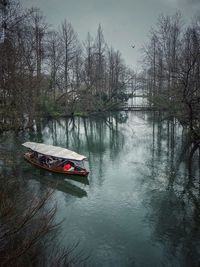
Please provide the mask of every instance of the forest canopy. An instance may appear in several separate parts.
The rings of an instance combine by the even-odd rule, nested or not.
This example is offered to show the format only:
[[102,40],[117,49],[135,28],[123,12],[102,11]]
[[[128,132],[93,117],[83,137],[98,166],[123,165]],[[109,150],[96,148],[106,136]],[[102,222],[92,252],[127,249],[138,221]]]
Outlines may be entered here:
[[38,8],[24,9],[19,1],[9,0],[6,5],[1,4],[2,22],[1,20],[2,30],[0,49],[0,90],[1,120],[5,125],[14,127],[16,129],[24,127],[24,123],[28,127],[33,125],[33,120],[38,116],[54,116],[80,114],[111,109],[126,100],[126,85],[133,77],[134,73],[126,65],[120,52],[109,46],[104,39],[103,30],[99,24],[96,35],[93,38],[89,32],[85,41],[80,41],[77,34],[72,25],[69,21],[64,20],[57,29],[50,27],[46,21],[44,16]]
[[179,12],[172,16],[162,15],[158,19],[157,24],[151,29],[149,43],[144,47],[143,74],[143,86],[148,93],[150,103],[159,109],[164,109],[168,111],[180,121],[183,125],[188,126],[194,139],[199,139],[200,133],[200,60],[200,19],[198,18],[192,23],[189,25],[184,25],[182,17]]

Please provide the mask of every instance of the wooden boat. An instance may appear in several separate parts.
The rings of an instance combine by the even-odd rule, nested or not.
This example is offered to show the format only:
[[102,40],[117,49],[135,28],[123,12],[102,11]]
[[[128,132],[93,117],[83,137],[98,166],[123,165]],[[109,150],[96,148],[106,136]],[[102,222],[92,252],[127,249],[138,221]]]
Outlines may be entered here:
[[29,162],[36,166],[48,171],[57,173],[75,175],[83,176],[87,176],[89,173],[84,167],[80,166],[86,158],[86,157],[75,152],[67,149],[55,146],[32,142],[28,142],[21,144],[25,147],[29,149],[29,151],[24,154],[24,158]]

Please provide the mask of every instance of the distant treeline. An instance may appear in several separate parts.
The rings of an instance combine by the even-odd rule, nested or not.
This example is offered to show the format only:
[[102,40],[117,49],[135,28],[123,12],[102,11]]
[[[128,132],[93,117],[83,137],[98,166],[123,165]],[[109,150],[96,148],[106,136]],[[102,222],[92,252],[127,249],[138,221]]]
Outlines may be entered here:
[[133,72],[127,68],[120,52],[115,50],[107,45],[100,24],[94,39],[89,32],[84,42],[80,42],[77,35],[72,26],[66,19],[57,30],[49,26],[46,21],[40,10],[36,8],[24,9],[21,5],[19,1],[7,0],[5,5],[1,4],[1,11],[3,15],[0,22],[2,26],[2,31],[5,30],[5,39],[1,38],[0,49],[0,98],[1,122],[8,126],[11,125],[16,128],[23,126],[26,120],[27,127],[31,126],[36,115],[46,115],[51,116],[68,115],[76,113],[92,112],[105,110],[109,109],[118,104],[126,99],[125,91],[126,85],[133,76]]
[[177,117],[182,124],[187,126],[190,130],[194,139],[200,139],[200,18],[198,18],[190,25],[184,25],[180,14],[177,13],[172,16],[160,16],[156,25],[151,31],[149,42],[144,49],[143,80],[143,85],[146,89],[149,95],[149,98],[153,105],[168,110],[172,115]]

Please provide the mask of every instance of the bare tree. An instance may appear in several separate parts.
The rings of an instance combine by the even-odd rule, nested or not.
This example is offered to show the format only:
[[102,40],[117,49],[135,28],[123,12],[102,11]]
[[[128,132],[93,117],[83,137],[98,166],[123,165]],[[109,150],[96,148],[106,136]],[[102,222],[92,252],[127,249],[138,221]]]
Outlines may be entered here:
[[150,88],[158,89],[157,93],[158,99],[155,98],[155,94],[153,94],[153,100],[156,105],[167,108],[184,124],[188,126],[195,141],[200,137],[199,131],[200,127],[199,118],[200,102],[200,78],[199,74],[200,64],[200,33],[198,20],[190,26],[183,29],[180,15],[176,13],[173,17],[165,16],[160,16],[158,26],[153,32],[153,36],[156,36],[158,41],[153,45],[149,45],[146,50],[147,68],[149,76],[149,81],[152,81]]
[[99,105],[101,105],[103,95],[105,86],[105,78],[106,60],[105,61],[106,44],[104,39],[103,32],[101,26],[102,25],[99,25],[96,38],[94,45],[95,49],[95,82],[96,94],[98,94],[99,98]]
[[55,102],[56,98],[56,90],[57,88],[61,89],[61,86],[59,81],[61,69],[61,65],[62,51],[61,45],[59,37],[59,33],[55,31],[52,31],[48,33],[46,49],[47,49],[46,55],[47,57],[47,65],[49,69],[50,67],[50,83],[49,88],[53,95],[53,99]]
[[73,29],[72,25],[65,20],[62,24],[61,29],[60,35],[61,39],[61,44],[63,48],[64,58],[63,62],[64,70],[64,80],[65,90],[67,93],[70,83],[70,70],[72,62],[74,59],[76,55],[77,47],[77,36]]

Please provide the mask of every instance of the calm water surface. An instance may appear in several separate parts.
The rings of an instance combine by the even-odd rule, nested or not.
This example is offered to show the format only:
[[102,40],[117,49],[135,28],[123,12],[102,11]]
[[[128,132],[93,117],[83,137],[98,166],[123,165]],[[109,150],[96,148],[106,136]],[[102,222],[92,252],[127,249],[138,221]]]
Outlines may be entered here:
[[[16,135],[8,134],[1,136],[0,142],[2,154],[1,171],[6,164],[7,171],[14,172],[18,179],[27,179],[27,186],[34,186],[34,190],[41,192],[58,183],[54,196],[58,204],[57,221],[64,220],[57,237],[61,245],[67,245],[79,242],[79,247],[85,255],[90,255],[88,265],[93,267],[108,266],[133,266],[138,267],[153,266],[199,266],[200,262],[200,212],[199,161],[197,153],[193,156],[192,164],[188,159],[188,141],[186,132],[174,121],[165,120],[163,115],[135,112],[113,114],[105,118],[97,118],[89,119],[77,118],[73,121],[64,119],[57,121],[42,122],[37,124],[34,131]],[[21,143],[28,140],[62,146],[76,151],[88,157],[86,164],[90,171],[88,179],[73,179],[41,171],[23,161]]]

